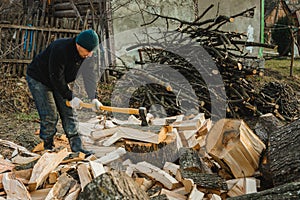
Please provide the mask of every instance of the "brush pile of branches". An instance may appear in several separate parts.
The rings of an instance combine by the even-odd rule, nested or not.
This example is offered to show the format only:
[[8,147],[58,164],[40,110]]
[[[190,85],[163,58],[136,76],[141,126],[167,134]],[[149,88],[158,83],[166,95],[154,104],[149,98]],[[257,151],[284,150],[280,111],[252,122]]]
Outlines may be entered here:
[[[160,87],[154,84],[148,84],[139,88],[132,97],[130,102],[133,107],[141,106],[141,104],[149,109],[156,103],[163,107],[167,115],[172,115],[188,111],[183,109],[182,104],[178,103],[178,96],[182,96],[186,104],[188,104],[199,111],[205,113],[208,118],[214,115],[221,118],[224,112],[226,117],[235,118],[241,118],[253,116],[259,116],[266,113],[272,113],[282,120],[293,120],[299,117],[298,100],[292,99],[292,95],[281,95],[277,99],[271,98],[272,94],[266,93],[265,89],[256,88],[249,77],[258,76],[262,76],[263,72],[260,61],[257,57],[249,56],[245,49],[249,46],[254,47],[275,48],[275,46],[262,43],[253,42],[249,42],[247,37],[244,33],[228,32],[221,30],[222,25],[233,22],[235,18],[239,17],[252,15],[255,7],[246,10],[238,14],[231,16],[217,16],[216,18],[200,21],[204,16],[213,6],[211,6],[193,22],[184,21],[176,18],[151,13],[156,18],[143,26],[151,24],[158,19],[162,19],[166,20],[167,24],[171,21],[180,23],[175,34],[172,32],[174,40],[170,42],[159,41],[149,44],[142,43],[128,48],[129,50],[138,48],[142,59],[136,63],[146,67],[148,70],[143,72],[141,69],[136,69],[136,73],[131,73],[131,80],[143,80],[155,77],[161,81]],[[166,78],[171,75],[162,71],[163,66],[168,66],[180,73],[190,84],[197,97],[197,102],[194,98],[190,98],[191,88],[184,88],[178,78],[175,82],[171,82]],[[123,83],[123,87],[129,89],[133,82],[129,81]],[[210,55],[211,59],[206,56],[205,52],[200,52],[196,46],[203,48]],[[163,81],[170,82],[171,87],[176,85],[171,92]],[[221,75],[222,83],[214,81]],[[148,67],[153,65],[154,63],[157,67],[152,70]],[[219,110],[213,111],[213,102]],[[194,67],[199,64],[201,67],[200,71]],[[217,99],[217,103],[212,101],[212,98]],[[222,87],[226,93],[222,95]],[[285,84],[280,87],[287,87]],[[209,87],[210,83],[214,87]],[[282,90],[290,90],[290,88]],[[213,67],[216,66],[217,70]]]

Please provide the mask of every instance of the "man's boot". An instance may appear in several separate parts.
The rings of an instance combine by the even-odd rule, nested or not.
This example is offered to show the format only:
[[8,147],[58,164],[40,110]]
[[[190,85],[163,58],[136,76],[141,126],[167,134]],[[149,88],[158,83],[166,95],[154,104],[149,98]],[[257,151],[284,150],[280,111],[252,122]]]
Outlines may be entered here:
[[48,150],[52,151],[54,146],[53,139],[45,139],[47,140],[43,140],[44,144],[44,150]]
[[86,156],[87,157],[91,155],[92,154],[94,153],[91,151],[86,150],[83,148],[81,139],[79,135],[75,135],[77,136],[74,136],[70,138],[69,139],[69,143],[72,151],[75,152],[81,152],[85,154]]

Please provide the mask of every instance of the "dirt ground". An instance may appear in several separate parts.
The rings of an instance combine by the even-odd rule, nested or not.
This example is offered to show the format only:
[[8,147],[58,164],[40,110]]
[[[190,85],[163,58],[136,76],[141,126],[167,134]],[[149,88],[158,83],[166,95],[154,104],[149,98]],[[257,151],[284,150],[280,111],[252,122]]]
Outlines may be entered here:
[[[41,142],[38,135],[39,125],[39,119],[35,109],[32,102],[27,102],[28,109],[24,112],[20,112],[22,105],[18,106],[12,106],[8,103],[7,98],[14,98],[16,97],[7,96],[8,93],[3,92],[0,87],[1,102],[2,106],[0,108],[1,115],[0,116],[0,139],[8,140],[25,147],[29,150],[32,150],[37,144]],[[294,77],[284,76],[278,72],[268,69],[266,69],[263,77],[253,78],[254,83],[258,88],[268,82],[272,81],[276,81],[289,84],[299,96],[300,93],[300,78],[296,74]],[[26,91],[26,84],[24,84],[24,80],[21,80],[17,87],[11,86],[15,89],[14,95],[21,96],[25,94],[28,95],[28,91],[26,92],[24,94],[24,90]],[[109,94],[111,86],[105,85],[101,90],[102,99],[105,101],[109,98]],[[11,155],[11,150],[4,146],[0,145],[0,153],[5,157]],[[68,147],[68,142],[60,140],[56,140],[55,143],[58,145],[64,145]],[[59,123],[57,136],[59,137],[64,134],[61,126]],[[19,92],[16,88],[21,85],[23,85]],[[248,123],[251,125],[251,122]]]

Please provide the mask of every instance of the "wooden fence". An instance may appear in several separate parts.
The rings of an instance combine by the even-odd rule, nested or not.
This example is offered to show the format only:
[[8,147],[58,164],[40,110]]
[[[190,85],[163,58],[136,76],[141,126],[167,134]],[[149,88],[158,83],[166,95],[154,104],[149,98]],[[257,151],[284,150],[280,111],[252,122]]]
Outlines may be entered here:
[[[89,25],[87,21],[82,22],[80,19],[68,18],[46,18],[34,16],[32,19],[26,19],[24,18],[16,24],[0,24],[0,72],[1,76],[24,76],[25,74],[27,65],[31,62],[32,58],[47,46],[54,40],[58,38],[74,37],[84,29],[88,28]],[[101,26],[100,21],[98,22],[93,21],[93,26],[98,35],[103,32],[100,28]]]

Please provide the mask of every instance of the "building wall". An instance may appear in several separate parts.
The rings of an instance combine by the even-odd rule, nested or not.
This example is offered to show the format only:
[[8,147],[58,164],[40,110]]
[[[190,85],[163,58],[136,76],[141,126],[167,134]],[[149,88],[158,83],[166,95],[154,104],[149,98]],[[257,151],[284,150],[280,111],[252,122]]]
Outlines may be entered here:
[[[126,0],[112,0],[112,15],[114,35],[117,35],[122,32],[137,28],[141,28],[141,25],[151,21],[156,17],[147,14],[147,11],[152,13],[155,12],[158,14],[181,19],[181,20],[192,21],[195,19],[195,14],[201,15],[211,4],[215,5],[203,18],[202,20],[214,18],[217,15],[224,15],[229,16],[237,14],[252,7],[256,6],[253,18],[241,17],[236,18],[234,22],[226,25],[222,27],[223,30],[241,32],[249,35],[250,41],[260,42],[260,4],[261,0],[250,0],[246,1],[228,0],[209,0],[211,1],[203,0],[138,0],[134,1]],[[128,38],[124,35],[122,35],[122,39],[116,37],[116,50],[121,49],[125,44]],[[166,20],[160,19],[151,24],[153,26],[160,26],[166,28]],[[249,47],[249,54],[258,55],[258,48]],[[168,27],[172,30],[178,26],[178,22],[170,22]]]
[[[130,0],[112,0],[112,20],[114,36],[114,51],[118,57],[122,58],[122,61],[125,62],[129,66],[135,62],[139,60],[139,55],[137,51],[132,51],[128,52],[124,49],[132,45],[133,41],[137,43],[141,40],[142,34],[138,34],[137,39],[133,36],[139,29],[142,33],[145,29],[141,25],[151,22],[156,17],[148,13],[155,13],[166,16],[173,17],[188,21],[192,21],[194,18],[194,7],[193,9],[194,2],[191,0],[138,0],[134,1]],[[150,27],[160,27],[164,29],[167,27],[166,20],[159,19],[147,26],[147,30]],[[179,22],[169,22],[169,26],[170,30],[174,30],[178,26]],[[122,64],[117,58],[117,63]]]
[[[194,1],[190,0],[138,0],[134,1],[126,0],[113,0],[112,3],[113,20],[114,28],[114,32],[117,33],[127,30],[141,27],[142,24],[149,22],[156,17],[146,13],[149,12],[167,16],[189,21],[193,20],[194,16],[194,7],[193,9]],[[166,20],[158,20],[151,24],[153,26],[159,26],[166,27]],[[177,26],[178,23],[171,23],[170,26],[171,27]]]

